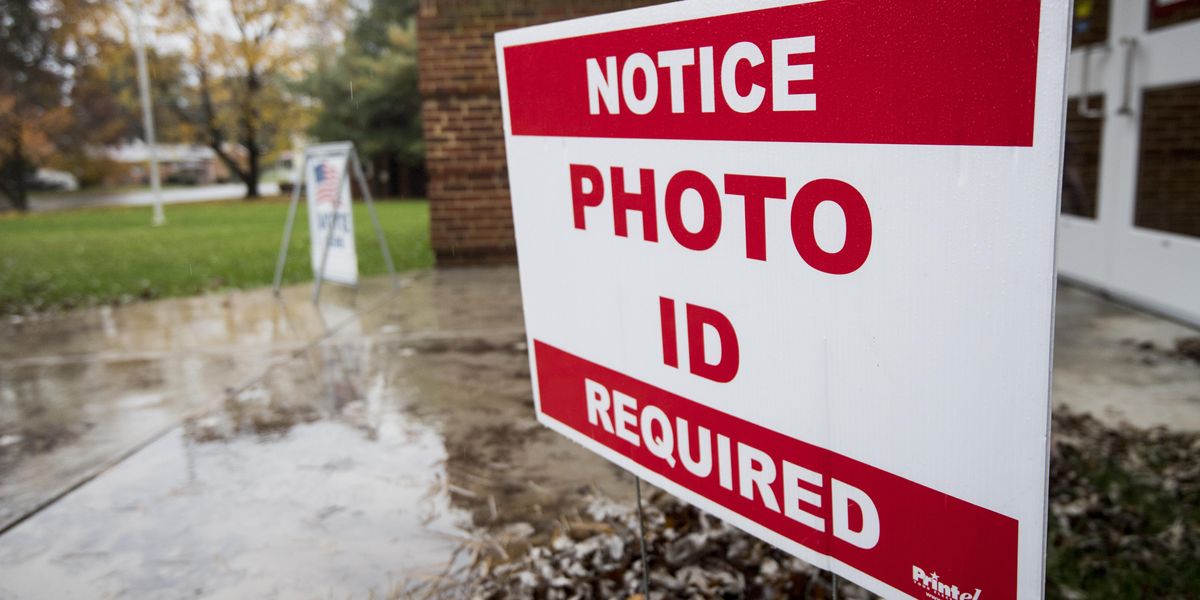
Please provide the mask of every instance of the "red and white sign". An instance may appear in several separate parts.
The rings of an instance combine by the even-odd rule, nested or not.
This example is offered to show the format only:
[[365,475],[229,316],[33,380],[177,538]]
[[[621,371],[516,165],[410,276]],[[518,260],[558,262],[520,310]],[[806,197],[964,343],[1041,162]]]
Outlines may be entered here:
[[1042,595],[1055,233],[1062,139],[1069,1],[926,0],[900,3],[829,0],[802,4],[685,2],[506,32],[496,38],[515,226],[538,417],[543,423],[645,479],[777,546],[887,596],[956,600],[1029,598]]

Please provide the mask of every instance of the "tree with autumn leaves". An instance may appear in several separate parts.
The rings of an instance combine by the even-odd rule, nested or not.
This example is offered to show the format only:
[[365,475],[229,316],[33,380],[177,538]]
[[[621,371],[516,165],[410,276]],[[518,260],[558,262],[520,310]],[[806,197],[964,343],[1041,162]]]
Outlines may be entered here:
[[338,20],[330,16],[316,22],[317,11],[346,12],[341,2],[326,2],[320,9],[284,0],[226,0],[217,2],[192,0],[150,0],[131,5],[114,0],[0,0],[0,191],[11,206],[23,211],[28,205],[29,183],[38,167],[49,166],[73,172],[87,183],[86,173],[104,159],[94,149],[143,136],[137,91],[131,10],[140,10],[147,21],[157,24],[156,36],[171,42],[147,49],[160,141],[197,143],[209,146],[230,171],[246,185],[248,198],[257,197],[262,166],[272,153],[289,148],[291,135],[304,131],[311,121],[312,103],[294,96],[288,82],[299,77],[313,53],[309,44],[324,37],[313,32]]
[[290,149],[296,134],[307,133],[319,140],[348,139],[357,143],[373,183],[390,195],[412,193],[420,179],[423,152],[416,85],[415,1],[403,0],[352,6],[348,0],[299,3],[286,0],[0,0],[0,196],[19,209],[27,208],[28,184],[37,168],[50,167],[74,173],[85,185],[112,171],[98,148],[142,137],[141,111],[137,91],[132,10],[140,11],[154,38],[147,51],[160,142],[205,144],[246,187],[248,199],[257,197],[263,168],[278,153]]
[[[131,31],[118,3],[111,0],[0,0],[0,211],[7,206],[26,211],[31,182],[38,167],[49,167],[71,172],[85,185],[101,180],[113,167],[96,149],[142,136]],[[156,80],[183,81],[178,57],[151,50],[147,53]],[[185,124],[158,116],[164,141],[183,141],[191,136]]]
[[84,0],[52,0],[41,2],[30,0],[0,0],[0,191],[12,206],[20,210],[27,209],[29,183],[38,166],[45,163],[55,151],[57,138],[69,129],[71,114],[67,100],[70,71],[77,56],[87,51],[87,41],[94,32],[73,16],[99,10],[95,3]]
[[288,84],[311,65],[313,45],[323,39],[330,27],[336,29],[344,6],[339,2],[319,3],[315,6],[288,0],[227,0],[223,2],[177,0],[164,4],[162,12],[170,29],[188,40],[183,59],[192,82],[189,97],[170,106],[180,119],[192,125],[200,138],[247,187],[246,198],[256,198],[265,155],[288,147],[291,135],[302,131],[309,125],[312,105],[291,92]]

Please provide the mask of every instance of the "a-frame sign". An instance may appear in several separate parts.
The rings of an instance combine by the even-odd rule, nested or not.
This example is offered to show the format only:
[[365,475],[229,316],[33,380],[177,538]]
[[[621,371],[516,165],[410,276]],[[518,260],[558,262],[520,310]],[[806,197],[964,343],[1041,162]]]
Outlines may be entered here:
[[310,257],[314,273],[313,303],[318,302],[323,281],[357,287],[358,275],[351,196],[352,187],[349,176],[352,172],[367,207],[377,235],[388,272],[395,286],[394,264],[356,151],[351,141],[326,143],[310,146],[304,150],[299,171],[300,175],[294,187],[275,271],[273,287],[275,294],[279,292],[301,192],[306,192],[311,248]]

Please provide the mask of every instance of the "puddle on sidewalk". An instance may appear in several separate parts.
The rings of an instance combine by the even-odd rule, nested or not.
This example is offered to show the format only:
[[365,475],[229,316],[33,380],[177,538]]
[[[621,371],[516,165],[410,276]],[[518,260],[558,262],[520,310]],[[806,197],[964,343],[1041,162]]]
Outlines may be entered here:
[[242,292],[117,307],[107,307],[29,319],[7,320],[0,324],[0,531],[175,424],[188,413],[208,407],[229,387],[248,381],[274,360],[285,359],[321,329],[310,308],[276,301],[268,292]]
[[[515,269],[488,269],[424,273],[375,309],[361,297],[354,307],[333,305],[322,311],[325,321],[341,325],[319,344],[257,359],[261,375],[247,387],[213,394],[199,411],[168,410],[162,420],[183,419],[183,424],[0,537],[0,597],[198,597],[352,597],[401,595],[442,576],[450,564],[464,564],[476,550],[519,552],[531,533],[549,533],[558,520],[578,511],[591,489],[622,500],[632,500],[632,478],[538,424],[534,418]],[[97,410],[80,387],[47,391],[54,400],[28,400],[27,404],[68,403],[60,412]],[[116,390],[131,387],[126,379],[97,376]],[[211,384],[225,381],[218,366],[202,376]],[[143,412],[101,404],[133,419]],[[20,380],[39,381],[45,378],[33,372]],[[47,424],[72,421],[48,416]]]

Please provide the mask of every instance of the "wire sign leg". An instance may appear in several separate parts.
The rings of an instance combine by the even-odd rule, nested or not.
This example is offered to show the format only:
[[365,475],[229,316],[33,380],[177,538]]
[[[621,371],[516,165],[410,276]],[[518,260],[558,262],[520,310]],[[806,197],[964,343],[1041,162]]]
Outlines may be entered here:
[[645,546],[645,522],[642,504],[641,486],[641,482],[640,478],[635,476],[635,484],[640,533],[639,540],[642,570],[642,592],[643,600],[649,600],[648,569],[648,564]]

